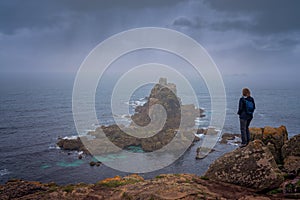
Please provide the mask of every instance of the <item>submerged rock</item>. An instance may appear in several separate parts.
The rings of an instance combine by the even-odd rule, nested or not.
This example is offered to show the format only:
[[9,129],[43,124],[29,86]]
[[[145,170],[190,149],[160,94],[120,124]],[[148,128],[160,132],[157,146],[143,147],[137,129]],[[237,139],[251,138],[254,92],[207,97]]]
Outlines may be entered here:
[[64,139],[62,138],[58,140],[57,145],[58,146],[63,149],[65,150],[78,151],[82,151],[86,154],[89,154],[89,152],[85,147],[81,140],[81,139],[85,139],[83,138],[78,137],[75,139],[70,139],[66,138]]
[[247,147],[237,149],[224,155],[215,161],[209,168],[205,175],[205,176],[209,178],[217,181],[221,181],[243,186],[252,188],[261,191],[266,189],[270,189],[278,187],[284,180],[283,176],[276,163],[273,156],[267,147],[259,140],[256,140],[252,142],[251,141]]

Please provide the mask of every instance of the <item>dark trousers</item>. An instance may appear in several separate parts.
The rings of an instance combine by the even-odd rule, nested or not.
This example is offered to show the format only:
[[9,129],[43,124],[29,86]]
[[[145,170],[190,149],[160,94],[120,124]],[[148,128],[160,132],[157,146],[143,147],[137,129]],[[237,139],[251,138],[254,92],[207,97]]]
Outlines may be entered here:
[[246,144],[245,145],[249,143],[250,141],[250,137],[249,126],[252,119],[240,119],[240,126],[241,134],[242,144]]

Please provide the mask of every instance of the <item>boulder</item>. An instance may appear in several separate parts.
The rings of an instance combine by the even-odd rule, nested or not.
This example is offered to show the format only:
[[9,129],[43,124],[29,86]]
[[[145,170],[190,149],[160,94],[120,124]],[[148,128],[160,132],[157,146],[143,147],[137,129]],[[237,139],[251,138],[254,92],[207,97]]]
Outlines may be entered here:
[[282,148],[282,156],[284,159],[284,170],[289,173],[295,174],[295,175],[299,174],[300,170],[300,135],[297,135],[293,137],[284,144]]
[[233,142],[238,143],[240,142],[236,139],[239,138],[240,138],[240,134],[239,134],[223,133],[222,135],[222,139],[220,141],[221,144],[228,144],[229,141],[235,141]]
[[298,156],[289,156],[284,159],[284,169],[287,173],[296,175],[300,173],[300,157]]
[[250,136],[252,141],[255,140],[259,140],[263,141],[264,144],[268,146],[275,159],[276,163],[280,164],[283,163],[283,157],[281,151],[281,149],[284,144],[288,139],[288,134],[285,126],[281,126],[277,128],[267,126],[263,128],[258,128],[254,127],[249,129],[250,131]]
[[282,149],[282,154],[283,158],[285,158],[289,156],[300,156],[300,134],[297,135],[291,138],[287,141],[286,142],[283,146]]
[[67,139],[69,138],[63,139],[59,139],[57,143],[57,147],[58,146],[63,149],[65,150],[76,151],[82,151],[86,154],[89,154],[89,152],[85,147],[81,140],[82,139],[86,139],[84,138],[77,137],[76,139]]
[[246,147],[237,149],[224,155],[215,161],[209,168],[205,175],[205,176],[213,180],[225,182],[252,188],[258,191],[275,188],[279,186],[284,180],[283,176],[276,163],[269,149],[260,141],[260,140],[256,140],[250,143]]

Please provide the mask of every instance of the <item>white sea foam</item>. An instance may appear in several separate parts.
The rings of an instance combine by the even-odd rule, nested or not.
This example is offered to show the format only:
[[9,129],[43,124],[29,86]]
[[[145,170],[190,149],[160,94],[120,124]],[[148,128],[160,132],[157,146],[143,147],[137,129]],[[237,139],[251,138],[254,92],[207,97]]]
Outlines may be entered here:
[[201,139],[204,138],[205,135],[203,134],[194,134],[195,136]]
[[78,135],[73,135],[75,136],[66,136],[61,139],[63,139],[72,140],[77,139]]
[[227,144],[235,146],[238,146],[238,143],[242,142],[241,141],[241,139],[239,137],[235,136],[236,137],[232,140],[228,140]]
[[52,144],[47,148],[52,149],[60,149],[60,147],[55,144]]
[[125,104],[126,104],[133,107],[134,108],[136,108],[138,106],[143,106],[147,101],[147,99],[145,98],[141,98],[138,100],[134,100],[129,102],[125,102]]
[[11,173],[6,169],[1,169],[0,172],[0,176],[3,176],[9,174]]

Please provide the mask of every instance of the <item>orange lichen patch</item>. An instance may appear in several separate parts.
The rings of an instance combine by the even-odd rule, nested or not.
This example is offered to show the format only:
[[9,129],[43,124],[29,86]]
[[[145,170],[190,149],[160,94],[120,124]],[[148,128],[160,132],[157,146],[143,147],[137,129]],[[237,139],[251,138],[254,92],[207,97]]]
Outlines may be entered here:
[[250,133],[251,137],[251,140],[253,140],[257,139],[262,140],[263,136],[263,128],[251,127],[253,128],[249,128]]
[[144,181],[144,178],[136,174],[131,174],[133,175],[123,177],[124,180],[133,180],[140,181]]
[[31,184],[37,186],[42,186],[43,184],[41,182],[33,181],[32,180]]
[[285,126],[281,126],[277,128],[266,126],[264,129],[263,134],[264,138],[265,138],[271,135],[274,136],[279,137],[277,136],[282,137],[286,140],[287,140],[287,131]]
[[116,176],[112,178],[107,178],[99,182],[100,184],[103,183],[105,184],[106,183],[114,181],[122,181],[122,177],[118,176]]
[[276,130],[277,129],[269,126],[267,126],[264,128],[264,132],[263,133],[264,137],[265,137],[269,135],[276,135],[280,133]]
[[116,187],[129,184],[132,184],[143,181],[144,180],[143,178],[139,176],[134,174],[135,175],[126,176],[123,178],[119,176],[115,176],[114,178],[108,178],[103,180],[97,183],[100,185],[102,185],[108,187]]
[[278,132],[283,134],[284,138],[284,140],[288,140],[288,135],[286,127],[282,125],[283,126],[281,126],[277,128]]

